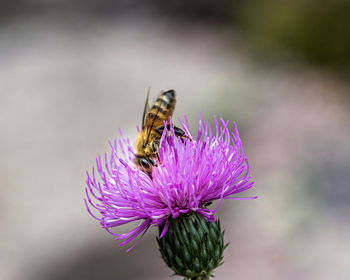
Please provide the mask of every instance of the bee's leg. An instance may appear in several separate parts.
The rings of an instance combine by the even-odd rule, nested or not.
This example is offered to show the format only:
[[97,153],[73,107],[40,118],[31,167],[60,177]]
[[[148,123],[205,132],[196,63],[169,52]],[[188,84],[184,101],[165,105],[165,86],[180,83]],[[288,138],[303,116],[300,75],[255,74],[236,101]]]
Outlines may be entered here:
[[[181,128],[174,126],[173,125],[175,135],[179,137],[188,137],[185,134],[185,133]],[[155,129],[155,130],[159,135],[163,135],[162,134],[164,130],[164,126],[160,126]],[[168,130],[170,130],[170,124],[168,124],[167,127]]]
[[161,163],[160,161],[160,157],[158,152],[157,151],[156,155],[158,162]]
[[[158,151],[158,146],[156,142],[154,141],[152,144],[153,151],[155,156],[156,156],[159,163],[160,163],[160,159]],[[156,165],[155,163],[154,165]]]
[[[192,140],[191,138],[186,135],[184,131],[180,128],[175,126],[173,126],[175,135],[181,138],[182,141],[185,138]],[[159,135],[163,135],[162,134],[164,130],[164,126],[160,126],[155,129],[156,133],[158,133]],[[168,124],[167,127],[168,131],[170,128],[170,124]]]
[[152,148],[154,153],[157,153],[158,151],[158,147],[156,142],[154,140],[152,143]]
[[153,158],[148,156],[147,158],[149,163],[153,166],[156,166],[157,165],[155,161],[154,162]]
[[181,137],[188,137],[184,134],[186,133],[180,128],[175,126],[172,128],[174,128],[174,132],[176,136]]
[[[162,135],[162,134],[164,130],[164,126],[160,126],[156,128],[155,131],[157,133],[160,135]],[[167,127],[168,131],[170,128],[170,124],[168,124]]]
[[192,140],[189,136],[187,136],[183,130],[181,128],[174,126],[174,131],[175,135],[179,137],[182,141],[184,141],[184,137],[185,138]]

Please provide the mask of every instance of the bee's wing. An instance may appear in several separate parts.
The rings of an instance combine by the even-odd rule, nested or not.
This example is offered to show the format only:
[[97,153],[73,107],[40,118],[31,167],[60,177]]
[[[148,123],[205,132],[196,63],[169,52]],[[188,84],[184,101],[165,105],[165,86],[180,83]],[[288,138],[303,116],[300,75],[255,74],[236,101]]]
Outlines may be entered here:
[[148,90],[146,99],[143,113],[142,120],[142,129],[144,129],[146,124],[145,121],[146,123],[146,116],[150,110],[149,101],[148,103],[149,99],[150,87]]

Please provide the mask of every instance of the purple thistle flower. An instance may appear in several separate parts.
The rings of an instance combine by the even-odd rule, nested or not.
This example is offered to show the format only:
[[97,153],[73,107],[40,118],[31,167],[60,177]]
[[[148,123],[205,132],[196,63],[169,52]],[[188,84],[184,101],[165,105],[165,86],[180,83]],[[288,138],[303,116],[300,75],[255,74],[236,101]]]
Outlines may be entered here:
[[[172,128],[168,131],[164,129],[159,149],[160,163],[152,170],[152,179],[146,174],[136,167],[133,162],[134,152],[129,140],[125,138],[121,132],[121,140],[110,143],[112,151],[110,157],[105,154],[105,160],[103,165],[100,155],[96,160],[96,169],[102,182],[98,182],[94,167],[91,174],[87,173],[87,183],[85,203],[90,214],[99,221],[104,228],[118,239],[124,240],[120,245],[126,244],[145,233],[150,226],[159,226],[164,225],[160,238],[164,236],[169,226],[169,218],[176,218],[181,214],[197,212],[208,221],[215,221],[214,215],[223,199],[255,199],[256,197],[245,198],[231,196],[251,188],[254,182],[250,182],[249,167],[238,132],[236,124],[234,124],[234,131],[230,133],[228,129],[229,121],[225,122],[214,117],[216,130],[214,135],[211,126],[207,121],[205,126],[200,117],[197,137],[194,139],[189,132],[187,117],[184,122],[180,120],[183,129],[193,140],[186,139],[183,141],[176,137]],[[135,228],[126,234],[116,234],[110,231],[110,228],[139,220],[142,222]],[[213,200],[219,200],[218,206],[214,209],[207,209],[206,205]],[[98,218],[91,212],[91,207],[96,209],[100,214]],[[119,145],[120,152],[116,151]],[[128,251],[138,243],[136,242]]]

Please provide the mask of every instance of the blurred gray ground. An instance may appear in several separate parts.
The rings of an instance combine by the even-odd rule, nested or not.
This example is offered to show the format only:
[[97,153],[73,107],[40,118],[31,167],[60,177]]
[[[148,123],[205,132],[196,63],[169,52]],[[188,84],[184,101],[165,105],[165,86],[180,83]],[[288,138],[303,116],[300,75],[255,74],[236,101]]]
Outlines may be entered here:
[[1,178],[0,197],[0,278],[5,280],[40,279],[166,279],[171,273],[160,260],[155,241],[156,230],[149,231],[132,253],[127,253],[88,215],[83,202],[85,182],[85,171],[91,168],[97,155],[109,151],[108,140],[116,138],[118,126],[130,140],[136,137],[135,126],[140,123],[146,91],[150,85],[153,97],[159,90],[173,88],[178,92],[178,100],[175,118],[187,114],[195,130],[199,110],[207,120],[214,114],[237,122],[256,185],[248,194],[260,196],[256,201],[226,201],[218,214],[226,231],[226,241],[230,243],[225,255],[225,264],[216,271],[217,279],[308,279],[312,280],[349,279],[350,244],[348,240],[350,232],[349,214],[350,122],[349,84],[338,80],[326,72],[297,62],[279,65],[257,65],[244,50],[244,44],[220,25],[194,25],[162,19],[124,16],[106,19],[68,14],[64,16],[21,16],[0,25],[0,174]]

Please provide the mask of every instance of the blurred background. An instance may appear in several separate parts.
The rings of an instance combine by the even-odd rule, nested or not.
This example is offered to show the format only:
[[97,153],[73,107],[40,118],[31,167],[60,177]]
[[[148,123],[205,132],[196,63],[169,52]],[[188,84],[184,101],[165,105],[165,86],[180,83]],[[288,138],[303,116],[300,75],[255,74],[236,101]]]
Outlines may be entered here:
[[151,86],[151,96],[155,97],[161,90],[176,89],[178,96],[175,118],[188,114],[192,130],[196,130],[199,110],[205,119],[212,120],[213,114],[237,122],[256,186],[246,195],[259,195],[255,201],[225,201],[217,214],[226,230],[226,241],[231,243],[225,252],[225,264],[216,271],[216,279],[268,280],[291,279],[350,279],[350,221],[350,171],[350,81],[350,0],[301,1],[263,0],[186,1],[182,0],[109,1],[87,0],[9,0],[0,2],[0,164],[0,279],[12,280],[131,279],[167,279],[172,273],[160,259],[155,239],[156,230],[150,230],[136,248],[128,253],[88,215],[83,202],[86,176],[85,171],[90,170],[97,155],[109,151],[108,140],[118,137],[118,127],[134,142],[136,135],[136,125],[140,124],[147,89]]

